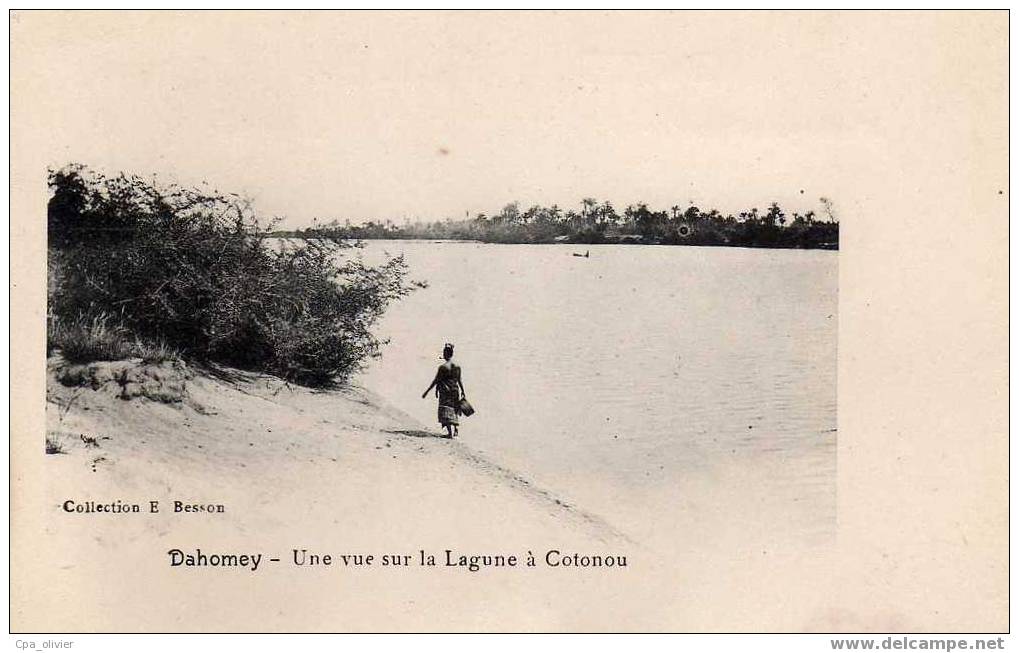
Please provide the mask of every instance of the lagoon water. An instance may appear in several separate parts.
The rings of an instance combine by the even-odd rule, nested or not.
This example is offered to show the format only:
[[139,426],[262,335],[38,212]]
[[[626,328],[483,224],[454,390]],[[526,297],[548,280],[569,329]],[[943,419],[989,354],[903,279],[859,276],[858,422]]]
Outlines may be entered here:
[[[369,241],[361,255],[375,261],[385,252],[404,255],[414,277],[430,284],[391,307],[377,329],[390,343],[358,380],[438,432],[435,397],[420,399],[438,366],[443,342],[454,342],[467,393],[478,413],[461,421],[462,441],[582,509],[598,515],[639,541],[667,543],[681,536],[709,546],[723,537],[741,538],[752,532],[764,538],[827,539],[835,527],[837,283],[837,252],[692,247],[533,245],[494,245],[465,242]],[[571,256],[589,249],[589,259]]]

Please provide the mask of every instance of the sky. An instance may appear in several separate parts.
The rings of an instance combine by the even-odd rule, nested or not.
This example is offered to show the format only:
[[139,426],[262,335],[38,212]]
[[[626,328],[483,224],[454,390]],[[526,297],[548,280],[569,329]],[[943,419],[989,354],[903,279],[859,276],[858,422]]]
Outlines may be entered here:
[[[584,196],[613,202],[619,210],[640,200],[658,208],[691,203],[732,213],[778,200],[788,211],[817,209],[820,195],[832,198],[838,211],[861,192],[859,161],[871,158],[880,175],[882,139],[912,129],[909,112],[897,111],[898,98],[908,98],[912,110],[953,111],[952,107],[924,105],[924,81],[973,63],[946,45],[945,25],[961,23],[888,14],[878,21],[846,13],[529,12],[161,13],[17,13],[12,16],[12,117],[45,122],[43,142],[32,142],[52,167],[76,161],[108,173],[126,171],[248,195],[262,214],[284,217],[284,226],[301,227],[314,220],[429,220],[495,212],[511,201],[577,207]],[[897,47],[895,35],[908,28],[916,36],[907,47]],[[17,94],[35,99],[19,114]]]

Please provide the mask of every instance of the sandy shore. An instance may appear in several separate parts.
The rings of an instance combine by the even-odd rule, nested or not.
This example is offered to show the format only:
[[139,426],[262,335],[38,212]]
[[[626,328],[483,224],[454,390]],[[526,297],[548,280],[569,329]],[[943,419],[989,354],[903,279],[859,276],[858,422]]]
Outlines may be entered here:
[[[491,568],[473,572],[444,565],[447,548],[455,559],[461,554],[535,555],[538,567],[547,567],[547,552],[626,555],[634,545],[611,525],[475,453],[467,443],[440,437],[438,428],[425,428],[362,387],[319,391],[286,384],[278,378],[223,369],[214,374],[171,365],[152,366],[123,362],[70,366],[56,356],[48,361],[47,430],[49,474],[45,503],[53,509],[42,516],[51,539],[41,544],[53,582],[114,606],[137,605],[137,613],[110,612],[108,623],[95,623],[93,607],[87,624],[76,622],[74,609],[40,612],[60,616],[61,628],[76,630],[136,629],[207,630],[234,629],[385,630],[387,611],[405,609],[400,628],[441,629],[471,630],[505,617],[485,611],[446,611],[442,606],[414,607],[426,598],[393,601],[393,592],[411,597],[440,582],[463,583],[463,599],[491,601],[502,590],[513,603],[527,597],[527,569]],[[412,555],[415,566],[422,550],[437,557],[438,568],[378,569],[309,569],[293,566],[293,550],[324,554],[362,553],[376,555]],[[257,573],[173,567],[167,552],[175,547],[187,552],[261,552],[282,561]],[[226,589],[240,591],[241,601],[265,595],[267,578],[273,595],[285,599],[270,614],[256,610],[228,610],[206,601]],[[90,502],[139,504],[141,515],[67,512]],[[151,608],[168,587],[178,587],[182,603],[169,613]],[[609,582],[626,569],[607,574],[570,571],[585,584]],[[336,597],[337,582],[357,580],[357,596]],[[174,502],[211,508],[212,512],[174,512]],[[381,613],[368,609],[375,600],[387,603]],[[159,502],[160,513],[149,514],[150,500]],[[256,575],[257,588],[242,589]],[[323,609],[322,595],[333,597]],[[209,610],[221,615],[210,623]]]
[[[342,518],[361,531],[430,539],[442,532],[485,533],[507,520],[608,543],[626,542],[624,536],[598,517],[568,504],[517,474],[482,457],[460,439],[447,440],[437,428],[426,427],[386,403],[381,397],[358,385],[332,390],[315,390],[293,385],[274,377],[224,368],[212,374],[172,365],[150,366],[124,362],[69,366],[56,358],[49,363],[47,438],[62,451],[51,457],[61,476],[122,489],[146,488],[191,499],[196,503],[222,503],[231,497],[243,497],[245,506],[264,505],[291,495],[309,517],[322,511]],[[125,370],[138,378],[125,380]]]
[[[70,375],[91,377],[88,385],[65,385],[69,366],[56,359],[49,364],[47,436],[62,452],[51,457],[61,476],[116,488],[150,488],[190,498],[199,503],[221,503],[239,491],[246,505],[267,504],[291,494],[301,495],[302,511],[331,513],[363,533],[381,527],[383,533],[427,540],[449,528],[456,534],[484,533],[506,520],[610,543],[626,542],[626,537],[595,516],[572,506],[473,451],[462,439],[449,440],[395,409],[372,391],[356,385],[340,389],[316,390],[288,384],[277,378],[224,369],[213,375],[177,367],[117,363],[93,364],[90,370]],[[116,375],[138,367],[150,387],[128,386]]]
[[[860,579],[839,571],[838,557],[848,552],[834,543],[818,546],[778,540],[757,526],[768,523],[768,514],[744,518],[753,505],[733,514],[711,510],[705,523],[691,504],[647,505],[641,512],[657,540],[636,542],[603,519],[565,501],[473,451],[468,443],[443,439],[362,387],[320,392],[288,385],[275,378],[222,369],[214,375],[189,369],[122,362],[72,368],[53,357],[48,361],[47,436],[52,452],[15,466],[32,477],[14,477],[14,505],[45,507],[12,511],[12,552],[20,563],[12,572],[12,629],[19,632],[400,632],[804,631],[908,630],[913,624],[890,599],[862,603],[853,591]],[[627,566],[585,568],[549,565],[549,551],[558,556],[626,556]],[[175,548],[185,555],[244,555],[249,564],[228,567],[171,565]],[[517,565],[468,567],[449,563],[447,556],[516,556]],[[76,512],[90,505],[138,504],[140,513]],[[304,558],[330,555],[331,565],[295,565],[295,553]],[[741,493],[732,479],[718,478],[709,491]],[[174,503],[211,507],[212,511],[174,511]],[[354,564],[352,556],[374,556],[372,565]],[[397,556],[405,565],[382,565],[383,556]],[[436,558],[435,566],[419,564],[422,552]],[[151,500],[159,502],[159,513],[148,512]]]

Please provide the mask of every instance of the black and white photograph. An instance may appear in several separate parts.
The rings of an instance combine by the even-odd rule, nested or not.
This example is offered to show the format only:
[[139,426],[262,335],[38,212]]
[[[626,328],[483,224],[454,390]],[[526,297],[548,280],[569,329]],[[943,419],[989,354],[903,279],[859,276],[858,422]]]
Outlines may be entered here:
[[[10,11],[12,312],[26,308],[12,324],[11,631],[80,633],[677,633],[1004,632],[1008,629],[1007,497],[1008,12],[678,11]],[[973,309],[920,307],[962,286],[954,298]],[[943,197],[919,191],[938,174],[945,174]],[[908,420],[936,417],[948,434]]]

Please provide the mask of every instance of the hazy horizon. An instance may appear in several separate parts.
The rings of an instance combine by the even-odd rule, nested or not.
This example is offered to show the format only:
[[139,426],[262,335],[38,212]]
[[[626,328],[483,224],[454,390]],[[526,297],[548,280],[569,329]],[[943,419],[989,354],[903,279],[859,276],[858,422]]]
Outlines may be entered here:
[[[46,23],[63,58],[32,67],[30,47],[12,49],[14,77],[11,87],[47,99],[48,115],[60,117],[46,128],[46,141],[33,143],[53,167],[79,161],[101,171],[147,175],[251,196],[260,214],[284,217],[283,228],[303,227],[318,220],[430,221],[496,212],[509,202],[576,207],[585,196],[613,202],[618,211],[641,200],[654,208],[693,204],[728,214],[778,201],[788,213],[817,209],[819,196],[828,196],[840,209],[863,189],[848,170],[865,157],[881,167],[880,133],[902,127],[888,122],[887,97],[902,93],[895,77],[879,73],[887,60],[871,53],[872,41],[881,39],[884,55],[897,46],[887,38],[904,25],[916,25],[904,11],[879,22],[840,12],[773,13],[769,22],[754,12],[584,12],[573,12],[65,13],[13,12],[13,39],[18,40],[18,22]],[[900,65],[949,66],[938,54],[902,51]],[[162,35],[157,48],[150,40],[153,28]]]

